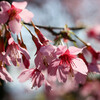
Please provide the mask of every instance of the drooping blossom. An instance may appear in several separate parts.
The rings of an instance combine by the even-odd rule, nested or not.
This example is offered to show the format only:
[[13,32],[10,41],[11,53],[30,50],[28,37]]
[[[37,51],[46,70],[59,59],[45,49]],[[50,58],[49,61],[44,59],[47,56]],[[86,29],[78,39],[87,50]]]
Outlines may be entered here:
[[[32,40],[33,40],[36,46],[37,50],[35,54],[36,54],[35,60],[35,64],[38,70],[39,68],[40,72],[42,70],[48,69],[47,68],[53,60],[54,59],[56,58],[55,51],[56,51],[56,47],[52,45],[44,43],[45,44],[40,44],[42,43],[42,40],[41,40],[39,41],[37,37],[35,36],[30,32],[31,36],[32,36]],[[45,39],[43,35],[41,35],[41,38],[43,36],[44,40],[43,38],[43,41],[47,42],[45,41],[46,37]],[[41,41],[41,43],[40,42]]]
[[[54,60],[57,58],[56,52],[57,48],[58,47],[48,44],[44,43],[46,44],[44,45],[45,44],[41,45],[36,37],[34,38],[33,39],[33,40],[37,48],[37,50],[35,60],[35,64],[37,68],[41,71],[43,70],[47,70],[47,72],[48,72],[50,68],[51,74],[52,72],[54,76],[57,69],[58,73],[58,75],[57,75],[60,82],[63,81],[65,82],[66,80],[66,76],[62,76],[67,72],[63,69],[63,66],[59,66],[58,68],[53,69],[53,65],[55,65],[56,62],[58,62]],[[41,41],[45,41],[46,43],[45,39],[44,37],[44,39],[40,39],[41,43],[43,42]],[[42,34],[41,37],[43,36]],[[54,63],[51,62],[54,62]],[[55,78],[54,79],[55,81]]]
[[92,62],[88,63],[88,70],[89,72],[93,72],[100,73],[100,63],[99,65],[100,57],[100,52],[95,50],[91,45],[89,45],[85,48],[91,55],[91,61]]
[[13,80],[9,73],[7,72],[6,68],[5,68],[2,66],[0,66],[0,79],[1,79],[7,82],[7,81],[12,82]]
[[92,57],[92,59],[98,59],[99,57],[99,52],[97,52],[89,43],[87,47],[86,46],[86,50],[87,50],[91,53]]
[[[29,54],[26,49],[25,49],[21,47],[16,43],[14,41],[12,37],[8,40],[8,44],[6,52],[9,56],[12,62],[15,66],[19,64],[17,63],[21,63],[21,59],[23,59],[24,62],[23,62],[26,68],[29,68],[30,62],[29,63],[30,58]],[[27,60],[27,65],[26,63]]]
[[36,28],[34,24],[32,22],[32,24],[35,29],[36,35],[37,33],[38,38],[35,36],[30,32],[31,36],[32,36],[32,40],[33,40],[36,46],[37,50],[36,52],[35,63],[36,67],[41,71],[42,70],[48,69],[46,68],[49,67],[50,63],[56,58],[55,50],[56,52],[56,47],[50,44],[49,45],[49,40],[46,39],[44,35],[40,32],[40,30]]
[[33,22],[32,23],[32,24],[34,28],[35,32],[37,35],[40,41],[43,45],[45,45],[49,44],[49,40],[44,36],[38,28],[38,27],[35,26]]
[[26,23],[27,21],[27,23],[31,21],[33,17],[33,14],[29,11],[26,9],[24,8],[27,6],[27,2],[26,1],[22,2],[13,2],[11,6],[7,1],[1,1],[0,4],[1,11],[0,12],[0,24],[3,23],[3,24],[8,23],[10,30],[14,33],[18,34],[21,30],[22,25],[21,24],[21,17]]
[[41,73],[42,72],[37,69],[32,68],[30,69],[26,69],[22,71],[18,78],[20,82],[24,82],[30,79],[31,77],[32,81],[32,88],[35,87],[39,87],[37,88],[41,87],[41,86],[45,81],[44,75]]

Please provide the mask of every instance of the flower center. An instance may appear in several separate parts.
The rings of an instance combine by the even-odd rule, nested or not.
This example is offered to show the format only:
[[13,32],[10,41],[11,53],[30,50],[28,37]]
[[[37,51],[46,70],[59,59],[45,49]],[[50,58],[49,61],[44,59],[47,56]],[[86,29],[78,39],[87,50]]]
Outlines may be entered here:
[[49,65],[47,61],[45,56],[43,56],[43,63],[47,68]]
[[60,64],[62,64],[70,66],[70,64],[72,60],[72,59],[76,57],[76,55],[71,55],[69,51],[70,50],[65,50],[67,51],[58,58],[62,59],[60,60]]
[[17,8],[12,5],[10,9],[7,11],[9,15],[9,20],[12,20],[16,18],[18,21],[21,20],[21,16],[20,18],[19,14],[22,10]]

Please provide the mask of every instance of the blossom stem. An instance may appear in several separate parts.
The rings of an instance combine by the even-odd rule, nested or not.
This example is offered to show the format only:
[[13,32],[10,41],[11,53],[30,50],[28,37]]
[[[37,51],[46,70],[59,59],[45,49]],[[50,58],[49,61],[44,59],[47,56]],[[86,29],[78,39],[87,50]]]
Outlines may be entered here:
[[70,31],[71,35],[72,34],[79,40],[86,46],[88,46],[88,44],[77,36],[74,32]]
[[28,30],[32,37],[32,39],[34,42],[37,48],[37,50],[39,50],[41,46],[41,45],[38,40],[36,36],[32,34],[32,32],[22,23],[23,26]]
[[33,35],[31,31],[25,26],[23,22],[21,24],[28,30],[31,35]]
[[[53,29],[57,29],[64,30],[64,28],[60,27],[56,27],[44,26],[38,25],[34,25],[33,22],[29,23],[25,23],[24,21],[24,24],[35,27],[36,26],[40,28],[41,28],[45,29],[49,31]],[[70,31],[71,35],[72,34],[78,39],[85,45],[88,46],[86,42],[85,42],[77,36],[74,32]],[[69,29],[74,30],[86,29],[84,28],[86,27],[69,27]],[[60,34],[53,33],[53,35],[57,35],[56,36]],[[76,45],[77,46],[75,42],[74,45]],[[25,25],[25,27],[26,27],[26,26]]]

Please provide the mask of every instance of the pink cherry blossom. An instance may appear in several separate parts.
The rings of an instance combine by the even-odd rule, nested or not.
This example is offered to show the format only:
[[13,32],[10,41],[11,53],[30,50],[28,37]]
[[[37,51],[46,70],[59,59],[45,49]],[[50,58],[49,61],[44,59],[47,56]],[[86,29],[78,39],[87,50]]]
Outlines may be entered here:
[[0,24],[3,23],[3,24],[7,22],[9,18],[9,16],[7,12],[11,7],[11,6],[8,2],[4,1],[1,1],[0,4],[0,10],[1,8],[0,15]]
[[[60,65],[64,64],[63,65],[70,68],[70,71],[73,71],[74,70],[81,73],[82,74],[86,75],[88,71],[87,67],[82,59],[78,58],[77,55],[77,54],[81,53],[83,49],[77,48],[73,46],[71,48],[70,46],[68,50],[65,46],[61,51],[61,53],[59,57],[60,61]],[[58,49],[60,49],[59,46]]]
[[44,82],[45,81],[44,76],[38,69],[30,68],[32,69],[26,69],[23,71],[22,72],[19,76],[18,78],[20,82],[24,82],[28,80],[30,77],[32,80],[32,88],[35,87],[39,87],[37,88],[41,87],[41,86]]
[[[30,64],[29,59],[30,61],[30,57],[29,54],[26,49],[25,49],[21,47],[16,43],[14,42],[12,36],[8,41],[8,45],[6,53],[8,54],[12,62],[15,66],[18,65],[18,62],[21,63],[21,58],[23,58],[24,64],[26,68],[28,68]],[[26,60],[28,64],[25,63]],[[24,57],[25,58],[22,57],[23,55]]]
[[[71,48],[70,46],[68,50],[66,47],[67,46],[59,46],[56,51],[56,55],[59,57],[55,57],[57,58],[51,62],[50,67],[48,67],[48,74],[53,77],[54,77],[56,76],[59,82],[64,82],[62,83],[66,82],[67,78],[67,75],[71,73],[74,78],[75,79],[77,83],[84,83],[86,79],[86,77],[88,70],[86,65],[83,60],[77,57],[77,53],[78,55],[81,51],[82,52],[83,49],[77,48],[73,46]],[[83,74],[80,76],[84,77],[84,81],[82,81],[83,79],[82,79],[79,77],[80,75],[78,74]],[[77,79],[78,78],[80,79]]]
[[35,60],[36,67],[40,70],[44,70],[48,68],[50,64],[56,57],[55,50],[56,52],[56,47],[52,45],[47,45],[43,46],[38,50]]
[[0,4],[1,11],[0,14],[0,23],[6,24],[4,23],[8,22],[9,27],[12,32],[18,34],[21,30],[22,25],[21,24],[21,17],[26,23],[27,21],[27,23],[31,21],[33,17],[33,14],[29,11],[26,9],[24,8],[27,6],[27,2],[26,1],[22,2],[13,2],[11,6],[8,2],[4,1],[1,1]]
[[1,66],[0,67],[0,78],[5,81],[8,82],[6,81],[12,82],[13,80],[9,73],[7,72],[6,68],[5,68]]
[[[87,67],[82,59],[78,58],[77,55],[78,54],[81,52],[82,52],[83,49],[77,48],[72,46],[71,48],[70,46],[68,50],[66,47],[67,46],[59,46],[56,51],[56,54],[58,57],[59,58],[55,57],[57,58],[51,62],[50,67],[48,67],[48,74],[55,79],[56,76],[59,82],[61,82],[65,83],[67,79],[68,74],[69,74],[71,73],[74,78],[75,79],[77,83],[84,83],[86,79],[86,76],[88,71]],[[78,76],[81,76],[78,74],[83,74],[81,75],[84,79],[84,81]],[[78,78],[80,79],[77,79]]]
[[94,26],[87,31],[88,37],[93,38],[99,41],[100,41],[100,25],[96,25]]

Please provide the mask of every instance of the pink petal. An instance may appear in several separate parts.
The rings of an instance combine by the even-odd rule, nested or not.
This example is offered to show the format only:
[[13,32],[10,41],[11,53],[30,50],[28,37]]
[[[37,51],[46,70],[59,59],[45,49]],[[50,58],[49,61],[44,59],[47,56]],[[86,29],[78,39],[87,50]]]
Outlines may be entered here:
[[95,72],[100,73],[100,65],[99,65],[95,63],[90,63],[88,66],[89,73],[90,72]]
[[86,65],[83,60],[79,58],[76,58],[72,60],[71,65],[73,69],[74,70],[80,72],[82,74],[87,75],[88,70]]
[[49,56],[47,55],[52,55],[50,54],[56,51],[56,47],[52,45],[45,45],[47,46],[43,46],[40,48],[40,52],[44,55]]
[[18,15],[27,23],[31,22],[33,17],[34,16],[32,12],[31,12],[26,9],[25,9]]
[[37,77],[39,78],[38,81],[38,87],[42,87],[40,86],[43,84],[44,80],[44,76],[41,72],[40,75]]
[[11,7],[11,5],[6,1],[1,1],[0,4],[1,11],[2,9],[4,13],[5,12],[8,11]]
[[4,58],[5,64],[7,64],[8,66],[12,65],[10,64],[10,60],[9,56],[6,55],[6,58]]
[[27,68],[28,69],[30,65],[30,61],[28,60],[27,59],[22,53],[22,57],[23,63],[26,69]]
[[25,1],[21,2],[13,2],[12,5],[14,5],[16,8],[23,9],[27,6],[27,2]]
[[43,45],[48,45],[49,44],[49,40],[44,36],[38,28],[34,26],[35,32],[37,35],[40,41]]
[[1,54],[0,52],[0,62],[1,60],[3,64],[7,64],[8,66],[12,65],[10,63],[10,59],[8,55],[6,54],[4,53],[6,52],[2,52]]
[[59,82],[65,83],[67,79],[67,73],[64,67],[62,66],[58,66],[57,73],[57,77]]
[[56,60],[52,62],[48,68],[48,74],[51,76],[56,76],[57,69],[59,65],[60,61],[58,60]]
[[8,13],[6,12],[0,12],[0,24],[3,23],[3,24],[7,22],[9,18]]
[[7,71],[4,67],[0,67],[0,78],[6,81],[12,82],[13,80],[9,73]]
[[9,38],[8,43],[10,45],[12,44],[10,43],[14,42],[14,40],[11,36],[11,38]]
[[36,67],[40,70],[45,70],[46,68],[46,67],[43,62],[43,57],[40,52],[38,52],[36,58],[35,59],[35,63]]
[[28,61],[30,58],[29,54],[27,50],[19,46],[20,51],[21,51]]
[[61,46],[58,46],[56,53],[58,55],[62,55],[60,54],[66,53],[64,52],[68,49],[67,48],[66,46],[59,45]]
[[22,27],[21,22],[18,22],[15,18],[13,21],[12,19],[9,23],[9,27],[12,32],[17,34],[17,36],[20,32]]
[[82,74],[78,72],[75,74],[75,79],[77,84],[85,84],[87,76]]
[[1,79],[7,82],[7,81],[2,71],[2,68],[0,68],[0,79]]
[[72,46],[70,47],[69,48],[70,54],[75,55],[76,55],[82,52],[83,48],[79,48]]
[[4,23],[3,24],[7,22],[9,17],[8,12],[7,14],[7,9],[8,11],[11,7],[9,3],[5,1],[1,1],[0,4],[1,11],[0,12],[0,23]]
[[50,83],[46,80],[45,81],[45,87],[46,91],[50,93],[52,90]]
[[18,77],[18,78],[20,82],[24,82],[28,80],[28,79],[32,77],[32,74],[34,70],[32,67],[31,69],[27,69],[23,70],[19,76]]
[[42,83],[43,85],[44,80],[44,76],[41,72],[37,71],[34,73],[33,79],[32,77],[32,81],[33,85],[32,83],[32,88],[35,87],[39,87],[37,88],[41,87]]

